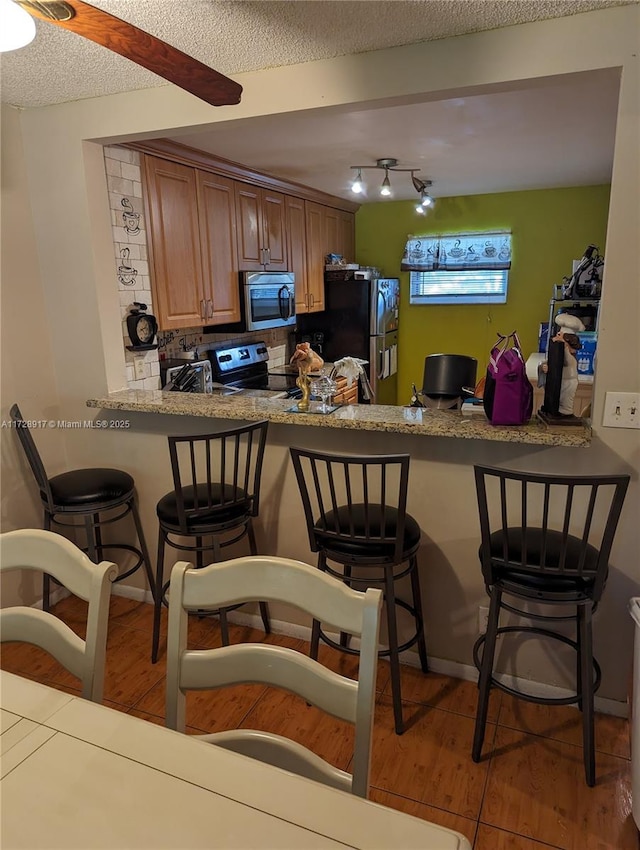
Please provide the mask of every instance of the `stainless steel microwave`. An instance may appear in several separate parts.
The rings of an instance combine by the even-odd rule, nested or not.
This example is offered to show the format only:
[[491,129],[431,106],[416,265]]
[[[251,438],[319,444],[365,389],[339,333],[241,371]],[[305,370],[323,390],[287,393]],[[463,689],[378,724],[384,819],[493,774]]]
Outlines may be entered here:
[[291,326],[296,324],[295,299],[295,276],[293,272],[246,272],[240,272],[240,287],[241,321],[203,327],[204,333],[240,333],[249,331]]
[[269,329],[294,325],[296,321],[295,304],[295,275],[291,272],[267,272],[241,272],[241,283],[246,329],[248,331]]

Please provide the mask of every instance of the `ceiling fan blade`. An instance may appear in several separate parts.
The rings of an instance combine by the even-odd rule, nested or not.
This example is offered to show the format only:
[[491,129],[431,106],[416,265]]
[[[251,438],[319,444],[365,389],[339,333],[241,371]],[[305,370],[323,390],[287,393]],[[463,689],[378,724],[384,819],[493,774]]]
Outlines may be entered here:
[[139,28],[81,0],[15,0],[18,4],[33,16],[76,33],[109,49],[142,66],[214,106],[233,105],[240,102],[242,86],[238,83]]

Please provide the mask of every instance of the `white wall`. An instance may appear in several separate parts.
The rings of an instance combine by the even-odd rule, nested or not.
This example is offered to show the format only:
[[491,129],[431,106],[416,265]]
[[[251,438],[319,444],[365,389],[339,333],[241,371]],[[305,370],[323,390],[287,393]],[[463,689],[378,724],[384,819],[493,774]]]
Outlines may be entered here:
[[[638,59],[639,10],[635,5],[435,42],[242,75],[243,101],[238,107],[213,108],[172,87],[30,110],[21,115],[34,227],[44,291],[44,306],[52,335],[52,367],[59,383],[60,405],[67,419],[86,418],[85,399],[122,385],[123,358],[110,221],[100,142],[158,136],[171,129],[291,110],[418,96],[447,97],[482,86],[500,87],[519,80],[610,67],[622,68],[620,107],[610,205],[605,291],[601,312],[598,373],[594,409],[596,426],[601,417],[605,389],[640,390],[638,259],[636,243],[640,225],[638,198],[639,104]],[[447,578],[429,585],[426,617],[432,619],[437,651],[469,664],[477,606],[483,597],[476,555],[477,520],[470,488],[470,464],[476,459],[552,469],[630,469],[634,478],[613,553],[611,577],[599,619],[596,643],[604,669],[603,696],[624,699],[630,659],[632,629],[625,608],[629,595],[639,592],[638,471],[640,464],[638,432],[597,428],[592,449],[532,451],[523,447],[485,443],[471,447],[450,441],[405,441],[426,472],[413,499],[420,498],[419,518],[430,539],[429,551]],[[140,491],[143,519],[152,551],[156,534],[155,501],[170,486],[165,436],[168,430],[201,430],[217,423],[136,416],[127,434],[80,430],[64,434],[70,464],[118,465],[134,474]],[[285,499],[278,523],[290,514],[294,531],[276,538],[270,525],[268,539],[284,554],[309,555],[294,503],[283,496],[283,480],[290,481],[284,449],[289,442],[323,442],[322,429],[272,429],[273,457],[267,468],[266,516],[276,500]],[[555,678],[552,661],[543,654],[532,663],[531,674],[545,681]],[[400,448],[400,439],[370,439],[371,446]],[[27,325],[26,317],[15,316],[15,333]]]
[[[1,510],[2,530],[42,525],[42,511],[35,484],[15,432],[9,428],[9,411],[13,403],[18,403],[25,419],[58,419],[59,411],[55,374],[53,366],[50,328],[45,307],[30,206],[26,185],[26,172],[18,111],[2,106],[2,194],[1,221],[2,231],[0,315],[1,363],[0,404],[0,447],[2,464],[1,491]],[[64,470],[66,462],[62,433],[53,428],[38,428],[33,431],[34,440],[46,458],[51,475]],[[4,605],[14,604],[19,598],[31,603],[42,594],[33,575],[23,577],[15,571],[2,578],[2,600]]]

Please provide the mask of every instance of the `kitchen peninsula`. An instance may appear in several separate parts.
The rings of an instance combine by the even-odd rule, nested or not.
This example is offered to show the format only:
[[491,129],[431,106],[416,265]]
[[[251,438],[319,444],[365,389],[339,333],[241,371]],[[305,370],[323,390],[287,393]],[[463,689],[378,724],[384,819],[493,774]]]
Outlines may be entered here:
[[99,409],[249,421],[265,419],[273,423],[298,426],[302,425],[336,429],[385,432],[399,434],[517,443],[544,446],[584,447],[590,446],[590,427],[574,427],[554,430],[533,419],[526,426],[493,426],[487,421],[463,417],[459,412],[387,405],[346,405],[327,415],[296,412],[294,400],[266,398],[260,391],[248,391],[232,396],[207,396],[200,394],[174,393],[151,390],[122,390],[101,398],[88,399],[86,406]]

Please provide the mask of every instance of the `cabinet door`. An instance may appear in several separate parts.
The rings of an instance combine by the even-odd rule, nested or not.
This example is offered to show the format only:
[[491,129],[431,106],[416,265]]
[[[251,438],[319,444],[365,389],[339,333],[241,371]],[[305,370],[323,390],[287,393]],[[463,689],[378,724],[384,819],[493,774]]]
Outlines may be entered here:
[[196,176],[194,168],[148,156],[144,156],[145,191],[154,310],[161,330],[204,325],[204,301],[197,203]]
[[340,249],[342,241],[341,234],[341,230],[340,211],[329,207],[323,207],[324,229],[324,255],[331,253],[342,253]]
[[316,312],[324,310],[324,280],[325,248],[325,213],[326,207],[306,200],[305,205],[307,251],[307,278],[308,306],[307,312]]
[[343,256],[346,261],[351,263],[355,261],[355,217],[353,213],[343,211],[339,211],[339,224],[338,241],[339,247],[338,252]]
[[262,246],[268,253],[265,259],[265,269],[272,271],[288,271],[285,195],[279,193],[263,190],[261,200],[261,207],[263,238]]
[[235,182],[235,199],[237,230],[237,240],[238,262],[240,270],[259,271],[263,269],[262,238],[262,224],[260,212],[261,196],[261,190],[247,184]]
[[206,303],[206,325],[240,321],[239,276],[237,251],[234,180],[197,170],[198,203],[204,292]]
[[293,272],[295,276],[296,313],[306,313],[308,305],[307,293],[306,246],[305,201],[288,195],[285,200],[287,236],[288,252],[288,270]]

